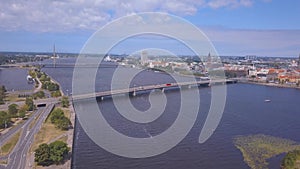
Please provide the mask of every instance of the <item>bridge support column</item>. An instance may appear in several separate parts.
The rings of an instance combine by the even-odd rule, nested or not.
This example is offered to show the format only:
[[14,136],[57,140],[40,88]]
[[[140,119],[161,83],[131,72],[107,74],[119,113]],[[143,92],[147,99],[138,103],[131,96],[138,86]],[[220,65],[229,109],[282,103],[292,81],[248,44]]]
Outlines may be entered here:
[[132,94],[132,96],[136,96],[136,92],[134,91]]
[[101,101],[105,100],[104,99],[104,97],[101,97]]

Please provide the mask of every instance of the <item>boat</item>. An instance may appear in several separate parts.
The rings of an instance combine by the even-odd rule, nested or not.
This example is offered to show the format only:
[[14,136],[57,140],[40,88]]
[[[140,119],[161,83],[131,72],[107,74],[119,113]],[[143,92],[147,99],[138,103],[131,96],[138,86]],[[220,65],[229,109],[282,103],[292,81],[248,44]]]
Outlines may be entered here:
[[29,75],[28,74],[26,78],[28,83],[33,83],[34,81],[34,79]]
[[272,100],[267,99],[263,100],[266,102],[270,102]]

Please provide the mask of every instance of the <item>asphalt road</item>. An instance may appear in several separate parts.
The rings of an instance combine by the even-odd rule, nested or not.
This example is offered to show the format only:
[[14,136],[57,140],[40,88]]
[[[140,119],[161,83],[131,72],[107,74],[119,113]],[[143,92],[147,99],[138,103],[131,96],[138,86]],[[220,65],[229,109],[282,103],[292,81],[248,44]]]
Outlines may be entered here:
[[27,120],[21,124],[18,125],[11,129],[7,132],[4,134],[0,136],[0,146],[1,146],[6,143],[6,141],[10,139],[13,135],[19,131],[19,129],[23,128],[24,126],[29,124],[30,123],[42,112],[43,112],[43,108],[41,108],[36,111],[34,111],[32,115],[27,119],[29,120]]
[[[22,131],[21,135],[17,144],[13,150],[8,157],[8,165],[4,168],[13,169],[24,169],[26,164],[26,157],[34,138],[34,136],[40,129],[43,123],[47,117],[50,113],[54,106],[54,104],[52,103],[48,105],[47,104],[46,108],[41,108],[37,111],[36,115],[40,113],[41,113],[33,127],[30,130],[29,127],[30,123],[30,119],[26,121],[22,127]],[[0,168],[2,168],[5,166],[1,166]]]

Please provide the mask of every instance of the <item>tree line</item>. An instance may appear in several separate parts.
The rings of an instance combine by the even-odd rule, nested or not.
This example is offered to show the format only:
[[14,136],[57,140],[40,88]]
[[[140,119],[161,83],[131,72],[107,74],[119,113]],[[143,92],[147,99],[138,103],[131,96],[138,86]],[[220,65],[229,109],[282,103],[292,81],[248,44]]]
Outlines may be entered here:
[[6,95],[5,96],[6,90],[6,89],[4,85],[3,85],[1,86],[0,87],[0,104],[4,104],[5,103],[4,99]]
[[16,104],[10,104],[7,111],[0,111],[0,128],[6,128],[10,126],[11,126],[12,122],[11,123],[11,118],[25,118],[26,116],[26,112],[29,111],[33,111],[35,108],[35,106],[32,98],[31,97],[27,97],[25,101],[25,105],[24,105],[20,107]]

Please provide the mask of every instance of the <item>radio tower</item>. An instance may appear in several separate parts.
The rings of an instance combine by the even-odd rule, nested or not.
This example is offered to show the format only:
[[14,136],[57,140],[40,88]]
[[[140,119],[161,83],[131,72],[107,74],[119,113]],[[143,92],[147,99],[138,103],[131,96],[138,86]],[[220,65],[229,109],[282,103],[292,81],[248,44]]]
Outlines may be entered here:
[[53,50],[53,66],[55,69],[56,65],[56,56],[55,45],[54,43]]

